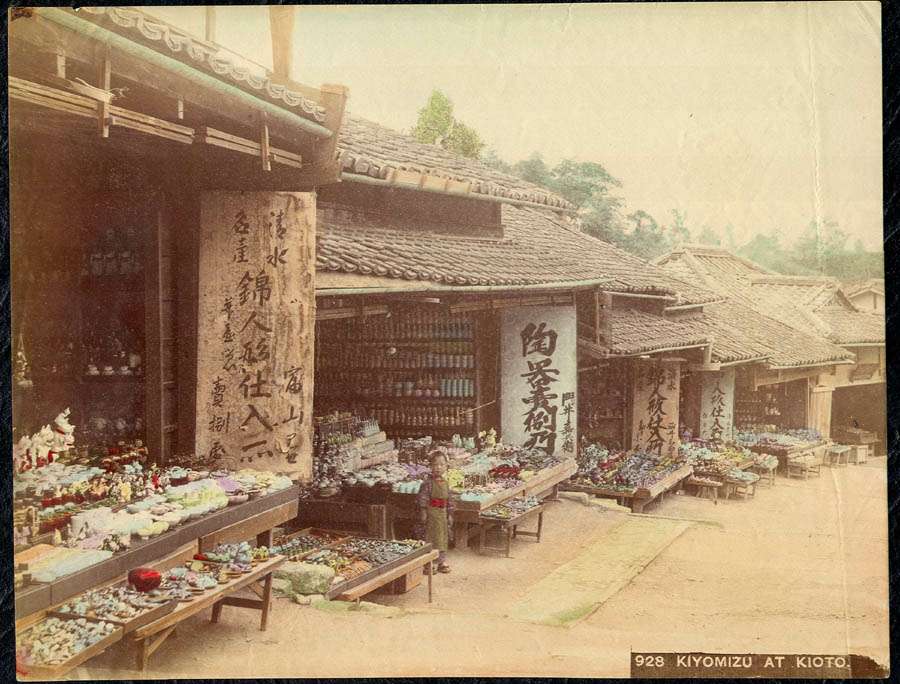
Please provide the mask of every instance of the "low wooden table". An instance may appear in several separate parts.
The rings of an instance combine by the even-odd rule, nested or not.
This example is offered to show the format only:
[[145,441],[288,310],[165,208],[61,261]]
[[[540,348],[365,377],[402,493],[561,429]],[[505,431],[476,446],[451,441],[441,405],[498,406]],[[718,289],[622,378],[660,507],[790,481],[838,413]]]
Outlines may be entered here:
[[[479,525],[479,542],[478,551],[481,555],[485,549],[496,550],[505,550],[506,557],[510,556],[512,540],[520,535],[535,538],[539,544],[541,537],[545,504],[540,504],[508,519],[502,519],[481,515]],[[489,529],[499,529],[505,538],[505,547],[491,547],[486,545],[486,534]],[[535,517],[537,515],[537,531],[530,531],[518,530],[519,526]]]
[[400,559],[396,565],[391,564],[386,568],[379,568],[379,573],[367,578],[368,573],[345,584],[344,589],[339,585],[332,591],[337,592],[335,596],[330,592],[326,593],[326,598],[334,598],[345,601],[358,601],[364,596],[427,567],[428,603],[432,602],[434,563],[440,553],[429,545],[422,553],[416,553],[405,559]]
[[[271,602],[273,573],[286,559],[282,556],[278,556],[255,566],[250,573],[244,574],[199,595],[192,601],[179,604],[172,612],[157,620],[140,627],[129,635],[136,648],[136,665],[138,669],[145,670],[150,657],[174,631],[178,624],[207,608],[212,607],[211,622],[218,622],[223,606],[231,606],[261,611],[260,630],[265,631]],[[246,588],[251,590],[259,597],[255,599],[233,596],[236,592]]]
[[830,446],[829,446],[826,452],[826,463],[830,466],[848,466],[849,454],[852,446],[835,444]]
[[679,489],[684,481],[693,474],[693,467],[689,465],[685,465],[656,482],[648,488],[638,488],[631,503],[632,512],[637,513],[641,513],[646,506],[657,500],[665,497],[665,495],[671,491]]
[[767,482],[769,487],[775,487],[777,465],[767,466],[763,464],[755,464],[750,466],[750,470],[760,475],[760,483]]
[[723,486],[723,482],[716,485],[710,484],[704,480],[697,479],[693,475],[685,480],[683,484],[696,488],[697,496],[702,498],[706,498],[706,494],[717,506],[718,496],[718,490]]

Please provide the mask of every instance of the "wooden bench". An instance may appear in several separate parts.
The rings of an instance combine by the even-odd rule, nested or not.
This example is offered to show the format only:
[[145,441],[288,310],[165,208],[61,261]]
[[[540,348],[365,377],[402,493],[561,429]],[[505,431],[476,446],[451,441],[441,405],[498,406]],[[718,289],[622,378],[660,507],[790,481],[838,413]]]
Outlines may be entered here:
[[[478,553],[483,554],[485,550],[505,551],[506,558],[510,556],[512,540],[520,536],[533,537],[538,544],[541,539],[543,523],[544,504],[540,504],[508,519],[499,519],[481,514],[479,522],[479,530]],[[486,535],[489,530],[498,530],[505,541],[504,546],[500,547],[487,546],[486,541]],[[537,516],[537,531],[518,530],[519,526]]]

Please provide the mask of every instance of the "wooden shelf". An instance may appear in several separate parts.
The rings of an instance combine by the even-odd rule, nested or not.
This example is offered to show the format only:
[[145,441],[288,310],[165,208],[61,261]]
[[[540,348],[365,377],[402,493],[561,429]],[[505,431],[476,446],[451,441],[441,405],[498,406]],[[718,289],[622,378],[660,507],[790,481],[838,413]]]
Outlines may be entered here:
[[324,394],[317,397],[324,401],[342,401],[349,404],[355,403],[378,408],[390,408],[417,405],[421,406],[446,407],[475,408],[475,397],[462,398],[458,397],[412,397],[408,396],[396,397],[367,397],[349,394],[333,395]]
[[360,374],[367,373],[380,374],[391,373],[410,375],[444,375],[448,373],[454,373],[469,376],[474,375],[478,372],[476,368],[447,368],[427,367],[405,368],[368,368],[337,366],[325,366],[319,365],[320,372],[325,374],[334,373],[349,373]]

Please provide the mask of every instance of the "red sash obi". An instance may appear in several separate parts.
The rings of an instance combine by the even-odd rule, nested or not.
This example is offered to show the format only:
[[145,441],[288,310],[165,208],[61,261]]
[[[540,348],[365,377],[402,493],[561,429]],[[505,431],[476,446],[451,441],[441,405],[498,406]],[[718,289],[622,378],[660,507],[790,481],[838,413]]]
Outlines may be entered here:
[[447,503],[447,499],[435,498],[430,498],[430,506],[436,508],[446,508]]

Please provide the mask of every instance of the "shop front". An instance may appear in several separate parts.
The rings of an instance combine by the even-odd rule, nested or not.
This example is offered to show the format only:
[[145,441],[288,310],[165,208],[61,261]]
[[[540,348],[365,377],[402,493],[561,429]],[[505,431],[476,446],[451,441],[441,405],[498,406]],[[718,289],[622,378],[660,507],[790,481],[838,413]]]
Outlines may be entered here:
[[438,451],[448,457],[457,547],[463,547],[497,516],[534,508],[573,472],[577,433],[574,315],[571,291],[509,292],[489,296],[452,292],[370,296],[331,296],[324,293],[318,299],[316,349],[314,478],[300,504],[299,524],[356,530],[376,536],[402,538],[415,535],[418,512],[417,494],[429,477],[430,458]]
[[[311,443],[289,439],[282,409],[311,418],[311,397],[293,397],[291,369],[311,370],[311,335],[284,335],[312,325],[315,213],[311,189],[335,171],[306,169],[300,158],[315,159],[333,140],[344,98],[306,88],[303,97],[286,86],[241,84],[225,62],[209,63],[209,47],[132,9],[83,8],[82,12],[47,7],[14,15],[10,33],[10,125],[12,284],[15,577],[19,674],[55,679],[126,635],[142,667],[178,622],[205,607],[235,606],[259,610],[265,629],[274,571],[285,559],[268,554],[274,527],[296,516],[298,487],[291,479],[309,472]],[[232,339],[227,344],[225,301],[233,299]],[[252,585],[262,593],[255,599],[237,599],[233,594]],[[97,618],[86,622],[65,619],[88,611]],[[234,344],[231,369],[225,351],[212,346]],[[265,427],[246,430],[249,414]],[[289,248],[292,274],[281,269]],[[249,346],[255,358],[238,358]],[[279,333],[264,339],[262,327]]]

